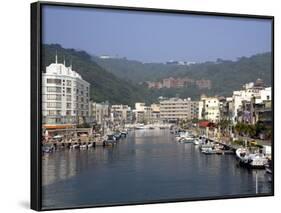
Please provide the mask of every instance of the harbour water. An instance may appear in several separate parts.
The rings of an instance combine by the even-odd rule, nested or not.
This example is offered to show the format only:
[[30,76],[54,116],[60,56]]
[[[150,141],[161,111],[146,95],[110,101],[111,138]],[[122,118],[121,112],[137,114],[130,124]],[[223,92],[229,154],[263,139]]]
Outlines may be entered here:
[[[264,170],[249,170],[238,166],[234,155],[205,155],[199,152],[198,147],[191,144],[182,144],[175,142],[174,137],[168,130],[146,130],[137,130],[129,132],[128,136],[120,141],[116,146],[110,147],[98,147],[85,150],[60,150],[43,156],[42,164],[43,186],[42,193],[43,208],[56,208],[93,205],[114,204],[118,204],[141,201],[146,202],[158,200],[181,199],[190,199],[204,197],[224,196],[235,195],[254,195],[256,192],[264,194],[271,193],[272,188],[266,177]],[[258,189],[256,186],[256,175],[258,175]]]

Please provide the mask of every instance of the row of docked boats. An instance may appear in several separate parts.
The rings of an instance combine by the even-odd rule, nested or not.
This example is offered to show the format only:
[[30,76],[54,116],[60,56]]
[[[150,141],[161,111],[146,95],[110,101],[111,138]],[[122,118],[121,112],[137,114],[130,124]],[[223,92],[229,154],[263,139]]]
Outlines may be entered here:
[[91,148],[96,146],[96,143],[100,143],[105,146],[109,145],[113,145],[117,143],[121,138],[123,138],[127,137],[128,131],[126,130],[121,130],[123,131],[112,132],[114,133],[107,134],[99,139],[95,142],[85,142],[83,143],[79,142],[66,145],[64,144],[59,145],[59,147],[55,144],[50,143],[46,143],[42,145],[42,152],[45,153],[51,153],[58,149],[59,149],[62,147],[66,147],[70,149],[71,150],[78,149],[82,150]]
[[215,154],[236,154],[238,161],[241,166],[256,169],[265,169],[268,174],[272,174],[272,166],[270,158],[270,153],[269,155],[264,151],[260,149],[252,152],[249,148],[240,148],[236,149],[236,151],[232,148],[215,141],[209,139],[204,136],[196,137],[189,131],[179,130],[174,130],[170,132],[175,135],[175,140],[180,143],[192,143],[199,146],[199,150],[204,154],[208,155]]
[[136,124],[133,128],[133,129],[138,130],[144,130],[148,129],[152,130],[157,128],[162,129],[167,129],[170,127],[166,125],[150,125],[140,124]]
[[211,141],[207,139],[207,138],[203,136],[197,137],[194,135],[189,131],[180,130],[172,133],[175,134],[175,140],[180,143],[193,143],[194,145],[198,145],[200,150],[203,154],[223,154],[227,153],[229,154],[233,154],[233,151],[228,149],[224,146],[216,142]]
[[117,132],[110,134],[109,134],[104,137],[104,142],[103,140],[104,145],[108,145],[111,144],[111,145],[115,144],[122,138],[123,138],[127,137],[128,131],[126,130],[122,130],[124,131]]

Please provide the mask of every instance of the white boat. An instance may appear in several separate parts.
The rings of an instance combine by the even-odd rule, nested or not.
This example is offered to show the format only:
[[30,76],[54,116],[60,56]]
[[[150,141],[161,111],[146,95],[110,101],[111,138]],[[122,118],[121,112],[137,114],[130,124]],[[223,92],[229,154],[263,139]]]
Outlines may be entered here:
[[70,150],[71,149],[79,148],[79,144],[74,144],[70,146]]
[[143,124],[139,124],[135,126],[135,129],[140,130],[147,129],[148,127]]
[[210,147],[208,148],[206,148],[202,150],[202,153],[205,154],[216,154],[217,152],[217,151]]
[[80,144],[80,149],[87,149],[87,144],[82,144],[81,146]]
[[88,149],[89,148],[93,147],[93,143],[88,143],[90,144],[87,144]]
[[252,168],[265,168],[265,166],[268,162],[268,160],[264,154],[262,153],[249,153],[249,150],[244,148],[240,148],[236,150],[236,155],[239,161],[239,162],[242,166],[246,166]]
[[199,145],[200,143],[200,139],[197,138],[193,140],[193,144],[195,145]]
[[266,165],[265,164],[265,169],[268,174],[272,174],[272,163],[269,159]]
[[195,138],[189,137],[183,137],[179,139],[179,142],[182,143],[193,143],[194,139]]
[[199,149],[200,148],[201,151],[204,151],[210,149],[210,148],[213,149],[214,145],[213,143],[202,144],[201,142]]

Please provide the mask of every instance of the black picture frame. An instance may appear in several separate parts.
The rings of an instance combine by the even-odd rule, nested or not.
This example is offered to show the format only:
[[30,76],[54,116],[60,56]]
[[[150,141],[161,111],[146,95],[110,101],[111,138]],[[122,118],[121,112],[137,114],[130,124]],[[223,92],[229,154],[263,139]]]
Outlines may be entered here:
[[[31,3],[31,180],[30,184],[31,188],[31,209],[38,211],[47,210],[52,210],[80,208],[86,208],[110,206],[118,206],[129,205],[148,204],[174,202],[194,201],[211,200],[223,199],[244,198],[255,197],[274,196],[274,118],[274,16],[258,15],[213,12],[167,9],[131,7],[104,5],[98,5],[75,3],[63,3],[42,1],[40,2]],[[272,160],[273,164],[272,187],[272,193],[265,195],[261,194],[255,195],[235,195],[211,197],[202,197],[200,198],[157,200],[146,202],[138,201],[140,202],[114,204],[96,205],[69,207],[49,209],[42,209],[42,180],[41,176],[42,172],[41,163],[41,141],[42,135],[41,128],[42,124],[41,111],[42,106],[41,101],[41,83],[42,72],[41,74],[42,66],[41,68],[42,28],[42,7],[47,5],[62,7],[95,8],[109,9],[116,10],[153,12],[166,14],[170,13],[175,14],[200,15],[229,17],[250,18],[271,20],[272,26],[271,39],[272,57],[272,70],[271,74],[272,84],[272,121],[273,125],[272,134]]]

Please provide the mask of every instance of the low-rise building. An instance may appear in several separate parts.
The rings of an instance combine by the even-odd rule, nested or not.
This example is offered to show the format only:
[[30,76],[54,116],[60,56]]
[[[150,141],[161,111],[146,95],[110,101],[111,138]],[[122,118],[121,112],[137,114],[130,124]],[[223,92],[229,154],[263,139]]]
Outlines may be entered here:
[[112,117],[114,122],[121,124],[131,123],[132,121],[132,112],[131,107],[130,107],[127,105],[112,105],[111,107],[111,111]]
[[152,112],[152,108],[150,106],[146,106],[145,103],[141,102],[137,102],[136,104],[135,102],[135,109],[133,110],[134,116],[134,121],[137,123],[143,123],[148,124],[146,123],[151,123]]
[[199,102],[197,101],[191,101],[191,99],[190,98],[186,99],[175,98],[171,98],[169,99],[160,101],[160,119],[164,122],[173,122],[184,119],[190,120],[194,119],[198,119],[199,106]]
[[104,120],[106,120],[110,117],[110,113],[109,104],[108,102],[103,102],[99,103],[93,102],[92,105],[92,116],[96,122],[98,124],[102,124]]

